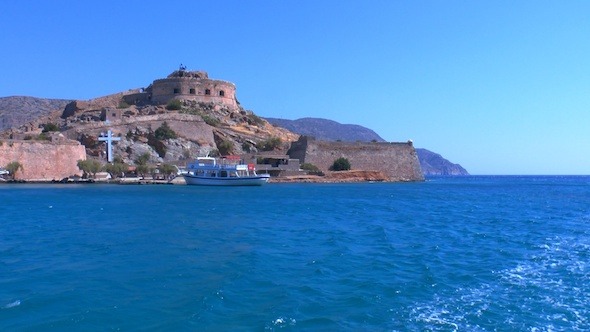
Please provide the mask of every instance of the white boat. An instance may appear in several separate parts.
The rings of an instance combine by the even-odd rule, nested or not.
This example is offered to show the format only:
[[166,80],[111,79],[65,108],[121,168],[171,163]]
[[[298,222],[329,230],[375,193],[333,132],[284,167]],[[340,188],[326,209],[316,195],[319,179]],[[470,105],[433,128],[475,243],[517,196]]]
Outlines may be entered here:
[[9,171],[5,170],[7,169],[1,168],[0,169],[0,175],[8,175],[9,173]]
[[268,182],[270,174],[257,174],[255,170],[254,164],[245,164],[239,161],[239,158],[223,158],[220,163],[216,158],[210,157],[199,157],[193,162],[188,164],[186,169],[180,173],[184,178],[187,185],[229,186],[259,186]]

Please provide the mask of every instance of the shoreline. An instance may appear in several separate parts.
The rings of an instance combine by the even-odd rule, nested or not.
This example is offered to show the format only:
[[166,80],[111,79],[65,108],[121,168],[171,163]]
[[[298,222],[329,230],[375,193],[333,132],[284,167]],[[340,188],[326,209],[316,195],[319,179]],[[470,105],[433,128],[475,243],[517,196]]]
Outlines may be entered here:
[[[349,171],[338,171],[328,172],[323,175],[298,175],[275,177],[270,178],[268,184],[281,183],[362,183],[389,182],[393,183],[408,182],[416,182],[409,179],[399,178],[401,179],[392,179],[380,171],[368,171],[353,170]],[[0,185],[5,184],[111,184],[134,185],[187,185],[184,179],[181,175],[169,180],[153,179],[133,177],[113,179],[89,179],[67,178],[60,180],[46,180],[42,179],[24,180],[21,179],[0,181]]]

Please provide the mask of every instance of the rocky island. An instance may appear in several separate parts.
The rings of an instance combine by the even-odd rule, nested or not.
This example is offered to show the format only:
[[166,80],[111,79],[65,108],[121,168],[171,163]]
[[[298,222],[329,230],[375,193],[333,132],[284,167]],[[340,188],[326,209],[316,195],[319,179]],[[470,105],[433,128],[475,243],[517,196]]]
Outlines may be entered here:
[[[424,179],[416,150],[411,142],[394,143],[377,141],[355,142],[327,141],[302,135],[273,124],[244,108],[237,100],[235,85],[231,82],[209,78],[205,71],[189,71],[182,67],[164,78],[157,79],[147,86],[89,100],[72,100],[64,104],[54,101],[61,109],[37,111],[34,120],[20,115],[27,122],[14,125],[14,121],[6,119],[6,111],[0,109],[0,116],[11,126],[0,132],[0,167],[16,161],[22,166],[16,175],[21,180],[47,181],[96,175],[80,167],[83,161],[95,161],[114,178],[132,175],[143,177],[150,174],[169,175],[175,169],[167,166],[182,167],[197,156],[209,155],[214,156],[238,155],[257,164],[257,169],[271,174],[273,181],[326,181],[331,182],[354,181],[420,181]],[[118,140],[113,145],[114,163],[107,163],[105,144],[101,138],[109,130]],[[330,167],[338,157],[350,161],[351,171],[332,172]]]

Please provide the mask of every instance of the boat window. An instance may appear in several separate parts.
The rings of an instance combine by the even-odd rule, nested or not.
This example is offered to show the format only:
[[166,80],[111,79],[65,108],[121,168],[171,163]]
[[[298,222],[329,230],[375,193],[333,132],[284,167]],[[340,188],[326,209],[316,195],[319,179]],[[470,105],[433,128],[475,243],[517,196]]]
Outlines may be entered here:
[[227,171],[221,171],[220,173],[220,177],[227,177],[228,175]]

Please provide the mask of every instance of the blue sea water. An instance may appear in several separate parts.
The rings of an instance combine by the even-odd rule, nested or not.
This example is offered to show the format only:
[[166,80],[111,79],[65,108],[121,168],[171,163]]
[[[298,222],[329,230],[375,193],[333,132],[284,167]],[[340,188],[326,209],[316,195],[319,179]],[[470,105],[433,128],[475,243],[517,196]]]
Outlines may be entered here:
[[87,185],[0,185],[0,331],[97,331],[120,330],[206,331],[578,331],[590,330],[590,177],[475,177],[432,178],[422,183],[309,184],[271,184],[261,187],[220,188],[185,186]]

